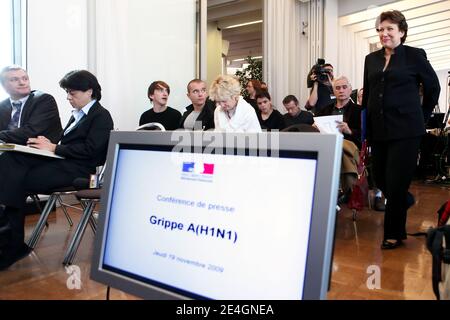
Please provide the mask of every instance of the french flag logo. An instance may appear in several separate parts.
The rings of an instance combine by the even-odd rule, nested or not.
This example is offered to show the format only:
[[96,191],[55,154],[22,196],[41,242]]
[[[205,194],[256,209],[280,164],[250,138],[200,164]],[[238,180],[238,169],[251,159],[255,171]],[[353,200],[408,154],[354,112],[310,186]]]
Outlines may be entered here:
[[183,170],[181,170],[185,173],[194,173],[195,167],[195,163],[193,162],[186,162],[184,163],[183,164]]
[[192,162],[184,162],[183,165],[182,172],[185,173],[191,173],[195,174],[210,175],[208,176],[214,175],[215,164],[205,164],[204,162],[203,166],[196,165],[196,163]]
[[214,175],[214,166],[215,168],[214,164],[204,164],[204,170],[202,174],[209,175]]

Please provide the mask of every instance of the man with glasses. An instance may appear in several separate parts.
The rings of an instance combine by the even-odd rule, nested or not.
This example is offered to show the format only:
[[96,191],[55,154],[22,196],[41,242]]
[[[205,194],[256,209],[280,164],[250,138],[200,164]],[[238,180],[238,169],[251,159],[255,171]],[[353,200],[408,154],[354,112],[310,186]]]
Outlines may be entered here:
[[148,123],[158,123],[164,126],[165,130],[175,130],[179,128],[180,121],[181,117],[181,113],[173,108],[167,106],[168,98],[170,94],[170,88],[168,84],[162,81],[155,81],[149,86],[148,91],[148,96],[153,106],[151,109],[143,113],[140,118],[139,125],[141,126]]
[[216,107],[215,103],[208,98],[208,94],[206,84],[203,80],[195,79],[190,81],[187,87],[187,97],[191,100],[192,104],[186,107],[186,111],[181,118],[180,128],[188,130],[209,130],[215,128],[214,121],[214,112]]
[[29,78],[27,72],[19,66],[12,66],[4,67],[0,72],[0,81],[3,87],[10,97],[0,103],[0,140],[4,142],[25,145],[29,138],[34,138],[38,136],[45,136],[54,143],[58,142],[61,136],[62,130],[58,109],[55,99],[51,95],[38,91],[31,91]]

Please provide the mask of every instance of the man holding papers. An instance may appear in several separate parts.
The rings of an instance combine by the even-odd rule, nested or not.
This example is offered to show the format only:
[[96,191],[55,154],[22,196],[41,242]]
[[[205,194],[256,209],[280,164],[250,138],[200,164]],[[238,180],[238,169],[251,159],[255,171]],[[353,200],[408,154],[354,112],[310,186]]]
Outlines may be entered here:
[[351,85],[346,77],[342,76],[337,79],[333,82],[333,90],[336,97],[336,101],[322,109],[315,117],[328,116],[336,116],[340,115],[343,116],[343,121],[338,121],[335,126],[344,136],[344,139],[349,140],[356,144],[360,149],[361,145],[361,107],[354,103],[350,98],[352,90]]
[[359,150],[361,147],[361,107],[354,103],[350,98],[352,88],[349,80],[345,77],[339,77],[333,81],[333,90],[337,100],[320,111],[315,118],[317,123],[321,116],[335,116],[342,120],[335,121],[334,125],[337,130],[344,135],[343,153],[341,169],[341,193],[338,202],[339,204],[347,202],[351,193],[358,176],[357,165],[359,158]]
[[29,249],[24,242],[24,216],[21,210],[24,205],[27,193],[46,193],[54,189],[72,186],[73,180],[77,178],[87,178],[96,171],[96,167],[104,164],[110,132],[113,128],[113,121],[108,111],[100,105],[101,93],[101,88],[95,76],[89,72],[84,70],[70,72],[60,81],[60,85],[67,93],[67,98],[74,109],[73,114],[66,127],[59,144],[55,144],[49,139],[43,136],[28,139],[27,144],[31,147],[52,152],[66,159],[58,159],[23,153],[8,152],[0,156],[0,206],[0,236],[6,244],[0,247],[0,270],[5,269],[29,253]]
[[59,141],[62,130],[58,109],[55,99],[51,95],[38,91],[31,91],[29,78],[27,72],[19,66],[7,66],[0,71],[0,81],[3,87],[10,97],[0,103],[0,140],[7,143],[25,145],[29,138],[41,135],[45,136],[55,143]]

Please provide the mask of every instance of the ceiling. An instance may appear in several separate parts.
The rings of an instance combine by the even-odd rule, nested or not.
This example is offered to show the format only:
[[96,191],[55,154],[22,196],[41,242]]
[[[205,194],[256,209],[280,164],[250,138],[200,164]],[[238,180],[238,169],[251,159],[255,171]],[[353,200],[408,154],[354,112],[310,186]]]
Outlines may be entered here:
[[[379,46],[379,40],[375,28],[375,20],[379,13],[386,10],[395,9],[402,11],[408,22],[409,28],[407,40],[405,44],[425,49],[431,63],[436,70],[450,69],[450,0],[402,0],[348,15],[339,18],[339,23],[350,31],[365,39],[374,46]],[[248,22],[259,21],[263,20],[263,0],[208,0],[208,22],[215,22],[222,31],[223,39],[229,41],[228,61],[234,61],[235,66],[239,65],[239,60],[249,56],[257,57],[263,55],[262,41],[263,35],[263,24],[259,23],[235,28],[227,29],[227,27]]]
[[409,25],[408,36],[404,44],[425,49],[428,57],[435,70],[450,69],[450,0],[403,0],[348,15],[340,18],[340,24],[361,37],[365,38],[371,44],[380,47],[378,35],[375,30],[375,21],[380,12],[393,9],[400,10],[405,16]]
[[[263,26],[262,22],[263,16],[262,10],[263,0],[208,0],[208,22],[212,22],[217,23],[217,27],[222,30],[222,35],[223,39],[229,41],[229,48],[227,58],[232,64],[231,66],[240,67],[242,64],[242,60],[248,56],[258,57],[263,55],[262,41],[263,33]],[[244,26],[228,28],[233,26],[256,21],[260,22]]]

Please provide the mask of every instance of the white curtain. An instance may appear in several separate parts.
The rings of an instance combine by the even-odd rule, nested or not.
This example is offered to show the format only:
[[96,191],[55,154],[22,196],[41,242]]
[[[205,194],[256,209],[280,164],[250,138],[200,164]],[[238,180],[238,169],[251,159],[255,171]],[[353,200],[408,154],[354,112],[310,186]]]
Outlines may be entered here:
[[95,6],[90,6],[93,22],[90,27],[95,45],[95,51],[90,53],[90,65],[94,70],[102,86],[103,97],[102,102],[111,112],[115,122],[116,129],[125,130],[134,130],[138,125],[140,115],[151,107],[150,103],[147,97],[147,89],[151,82],[158,80],[167,81],[171,89],[168,105],[181,111],[189,104],[186,94],[186,86],[189,81],[196,77],[197,30],[196,17],[196,0],[167,0],[163,1],[151,0],[95,0]]
[[350,30],[346,27],[339,26],[339,39],[338,58],[337,69],[338,73],[334,76],[346,76],[351,82],[353,89],[357,89],[362,88],[363,84],[364,61],[366,56],[370,51],[370,47],[368,41],[357,34],[349,31]]
[[299,99],[302,106],[302,91],[306,91],[306,75],[308,71],[303,66],[307,60],[308,50],[302,44],[302,29],[301,31],[302,22],[301,3],[297,0],[265,0],[264,5],[264,78],[268,85],[272,100],[276,108],[282,113],[286,112],[282,104],[283,98],[290,94],[296,95]]

